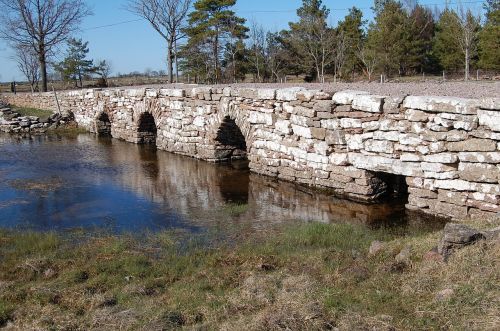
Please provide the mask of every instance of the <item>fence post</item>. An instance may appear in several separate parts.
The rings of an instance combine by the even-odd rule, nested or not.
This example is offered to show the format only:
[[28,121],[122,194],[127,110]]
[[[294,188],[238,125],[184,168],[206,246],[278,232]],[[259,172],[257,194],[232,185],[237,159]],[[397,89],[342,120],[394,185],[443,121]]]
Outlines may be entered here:
[[56,102],[59,115],[63,115],[61,113],[60,105],[58,99],[57,94],[55,90],[53,85],[52,84],[52,88],[55,98]]
[[442,74],[443,80],[443,82],[446,81],[445,76],[445,72],[444,70]]
[[479,81],[479,68],[476,72],[476,80]]

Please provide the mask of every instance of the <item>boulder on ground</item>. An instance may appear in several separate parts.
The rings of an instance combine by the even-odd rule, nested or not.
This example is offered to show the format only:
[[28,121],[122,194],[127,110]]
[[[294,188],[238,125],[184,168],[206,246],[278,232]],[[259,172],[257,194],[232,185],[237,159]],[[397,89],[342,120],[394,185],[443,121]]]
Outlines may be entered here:
[[438,251],[446,260],[453,251],[475,243],[480,240],[485,239],[485,236],[479,231],[462,224],[452,223],[447,223],[444,229],[443,236],[438,246]]

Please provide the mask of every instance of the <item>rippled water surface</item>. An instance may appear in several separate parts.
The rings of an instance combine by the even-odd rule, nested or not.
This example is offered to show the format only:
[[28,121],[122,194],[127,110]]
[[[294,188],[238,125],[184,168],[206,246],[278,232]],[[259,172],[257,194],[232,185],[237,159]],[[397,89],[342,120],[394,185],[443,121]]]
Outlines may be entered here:
[[80,134],[76,136],[43,136],[22,139],[7,135],[0,135],[0,226],[10,228],[28,228],[36,230],[66,230],[76,228],[105,227],[115,232],[139,232],[169,229],[195,233],[208,231],[249,233],[257,231],[265,231],[296,222],[310,221],[363,223],[370,227],[395,226],[404,228],[435,229],[442,225],[436,220],[429,220],[417,215],[407,215],[401,202],[394,204],[364,205],[332,197],[326,192],[276,180],[249,173],[244,164],[216,165],[108,138],[97,138],[88,134]]

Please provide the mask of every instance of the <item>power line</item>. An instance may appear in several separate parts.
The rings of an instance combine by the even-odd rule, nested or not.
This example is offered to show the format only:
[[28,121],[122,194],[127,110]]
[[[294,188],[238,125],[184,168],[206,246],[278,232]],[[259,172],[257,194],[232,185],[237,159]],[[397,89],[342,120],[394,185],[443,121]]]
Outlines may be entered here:
[[81,30],[83,31],[87,31],[104,28],[116,26],[135,22],[144,21],[144,19],[133,19],[135,20],[131,20],[114,23],[105,25],[92,27]]
[[[140,19],[128,20],[100,26],[96,26],[87,28],[81,31],[88,31],[105,28],[117,26],[146,20],[141,18]],[[462,4],[474,4],[483,3],[486,1],[469,1],[457,2],[435,3],[419,3],[420,5],[425,6],[440,6]],[[287,13],[296,12],[296,9],[291,9],[289,10],[267,10],[245,11],[239,11],[239,13],[250,13],[248,14],[256,13],[254,14],[263,13]],[[327,8],[331,11],[349,11],[352,7],[350,8]],[[361,10],[369,10],[373,7],[367,7],[361,8],[355,7]]]

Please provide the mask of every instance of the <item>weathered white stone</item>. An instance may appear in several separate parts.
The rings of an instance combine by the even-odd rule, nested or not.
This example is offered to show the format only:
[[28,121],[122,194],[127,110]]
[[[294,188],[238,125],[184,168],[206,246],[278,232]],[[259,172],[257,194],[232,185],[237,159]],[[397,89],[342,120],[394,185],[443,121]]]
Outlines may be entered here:
[[479,120],[479,124],[484,126],[490,129],[490,130],[500,132],[500,111],[492,111],[480,109],[477,113],[478,115]]
[[413,122],[427,122],[429,119],[429,114],[423,111],[418,110],[414,109],[407,109],[405,112],[405,118],[410,121]]
[[326,129],[333,130],[339,129],[341,127],[340,120],[336,119],[328,119],[326,120],[321,120],[321,127]]
[[498,168],[494,165],[488,164],[472,163],[468,163],[460,162],[458,169],[460,172],[460,178],[464,180],[476,182],[494,183],[498,183],[500,172]]
[[258,99],[267,100],[274,100],[276,97],[276,89],[257,89],[257,97]]
[[493,98],[489,97],[491,98],[482,98],[480,101],[480,107],[481,109],[494,110],[500,110],[500,98]]
[[456,154],[446,153],[438,153],[440,154],[425,155],[423,158],[425,162],[438,163],[444,163],[448,164],[455,163],[458,161],[458,157]]
[[351,150],[359,150],[363,149],[363,139],[362,135],[354,135],[346,134],[345,137],[347,144],[348,149]]
[[500,152],[459,152],[458,155],[459,159],[464,162],[483,163],[500,163]]
[[302,91],[305,91],[305,88],[299,87],[294,87],[290,88],[278,89],[276,92],[276,99],[282,101],[294,101],[298,100],[297,98],[297,94]]
[[349,164],[348,155],[347,153],[334,153],[329,156],[329,160],[332,164],[340,166]]
[[403,153],[405,154],[401,154],[400,159],[401,161],[410,162],[417,162],[422,161],[423,157],[417,154],[413,153]]
[[249,113],[248,121],[253,124],[260,124],[273,125],[273,114],[257,112],[253,111]]
[[[361,120],[357,119],[349,118],[344,118],[340,119],[340,126],[343,128],[360,128],[362,127],[362,123]],[[326,128],[329,129],[331,128]]]
[[476,185],[470,182],[458,179],[454,179],[456,180],[436,180],[434,184],[436,188],[444,189],[448,190],[465,191],[474,191],[475,186]]
[[193,122],[193,126],[194,125],[198,127],[204,127],[206,122],[205,119],[206,118],[202,116],[199,116],[195,117],[195,118]]
[[332,98],[333,101],[337,104],[343,105],[352,104],[353,101],[355,96],[360,95],[368,95],[369,93],[365,91],[344,90],[346,91],[341,91],[334,94]]
[[395,141],[393,142],[399,141],[400,132],[390,131],[376,131],[374,132],[373,133],[373,138],[377,140],[382,140]]
[[417,146],[418,145],[422,144],[422,139],[416,135],[408,134],[401,134],[399,137],[399,143],[403,145]]
[[182,98],[180,97],[185,97],[185,90],[181,89],[160,89],[160,95],[164,96],[173,97],[177,97]]
[[378,113],[382,112],[382,108],[385,96],[370,95],[366,95],[360,94],[354,96],[352,103],[352,108],[356,110],[366,111],[367,112]]
[[409,96],[404,99],[403,106],[404,108],[408,108],[422,110],[432,112],[447,112],[461,114],[476,114],[479,103],[477,100],[452,97],[430,96]]
[[291,133],[291,124],[289,120],[277,120],[275,126],[276,130],[283,134],[287,135]]
[[422,162],[421,164],[422,170],[426,171],[440,173],[438,172],[443,172],[456,171],[458,167],[454,166],[451,166],[446,164],[438,163]]
[[394,145],[392,142],[380,140],[366,140],[364,143],[364,149],[369,152],[385,153],[389,154],[394,152]]
[[293,124],[301,126],[307,127],[311,124],[311,120],[308,118],[307,117],[293,114],[290,117],[290,122]]
[[311,128],[300,126],[293,124],[292,125],[292,129],[294,134],[301,137],[308,138],[312,138]]

